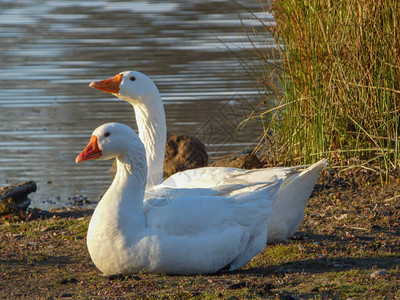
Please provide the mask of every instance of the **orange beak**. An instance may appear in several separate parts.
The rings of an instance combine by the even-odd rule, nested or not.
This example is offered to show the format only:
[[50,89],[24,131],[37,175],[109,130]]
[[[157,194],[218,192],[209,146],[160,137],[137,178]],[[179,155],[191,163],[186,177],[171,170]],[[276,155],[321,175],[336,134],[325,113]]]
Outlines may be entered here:
[[119,87],[123,76],[122,74],[118,74],[113,77],[105,80],[99,81],[95,81],[90,83],[89,86],[95,89],[98,89],[105,92],[109,93],[116,94],[119,92]]
[[102,152],[98,145],[96,136],[92,135],[92,136],[88,144],[85,148],[76,158],[75,162],[78,163],[83,161],[95,159],[101,156],[102,154]]

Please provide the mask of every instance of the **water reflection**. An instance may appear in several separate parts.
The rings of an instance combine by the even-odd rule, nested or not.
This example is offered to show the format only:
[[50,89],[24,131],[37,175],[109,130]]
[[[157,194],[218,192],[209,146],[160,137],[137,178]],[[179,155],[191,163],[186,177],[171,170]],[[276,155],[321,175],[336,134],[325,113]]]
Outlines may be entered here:
[[[86,1],[1,1],[0,6],[0,36],[1,42],[0,63],[0,123],[0,185],[23,180],[36,180],[39,189],[32,197],[36,207],[60,206],[72,201],[68,198],[82,194],[92,200],[98,200],[110,182],[107,171],[110,162],[91,162],[75,165],[74,158],[86,144],[94,128],[103,123],[113,121],[125,123],[136,128],[130,105],[103,93],[89,88],[88,83],[94,80],[103,79],[122,71],[135,69],[150,75],[160,89],[165,105],[169,131],[199,135],[208,145],[212,155],[227,153],[249,144],[260,132],[259,125],[253,124],[240,133],[235,142],[233,136],[237,117],[226,119],[224,109],[235,103],[232,99],[249,104],[257,94],[234,58],[220,41],[227,43],[239,53],[250,46],[245,41],[237,14],[241,11],[245,22],[251,22],[247,13],[230,1]],[[260,11],[258,0],[244,2],[247,7]],[[223,138],[213,136],[208,130],[223,126],[219,130]]]

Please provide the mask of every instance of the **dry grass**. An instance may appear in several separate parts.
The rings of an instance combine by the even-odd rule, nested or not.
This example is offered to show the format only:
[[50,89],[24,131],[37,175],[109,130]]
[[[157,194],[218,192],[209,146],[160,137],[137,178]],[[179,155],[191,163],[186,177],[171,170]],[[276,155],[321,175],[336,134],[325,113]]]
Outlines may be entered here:
[[[244,28],[255,50],[240,61],[258,85],[263,103],[267,103],[266,110],[261,116],[266,124],[264,136],[261,140],[259,150],[271,134],[274,140],[276,160],[288,163],[310,163],[322,157],[329,158],[332,165],[342,166],[367,164],[374,165],[383,172],[383,179],[387,179],[388,172],[399,166],[400,142],[399,138],[400,78],[400,3],[395,0],[343,0],[339,1],[311,0],[305,1],[283,0],[274,0],[271,8],[261,1],[265,11],[270,10],[274,16],[276,24],[269,24],[254,15],[257,21],[262,23],[263,31],[256,30],[257,26]],[[271,38],[276,46],[271,48]]]

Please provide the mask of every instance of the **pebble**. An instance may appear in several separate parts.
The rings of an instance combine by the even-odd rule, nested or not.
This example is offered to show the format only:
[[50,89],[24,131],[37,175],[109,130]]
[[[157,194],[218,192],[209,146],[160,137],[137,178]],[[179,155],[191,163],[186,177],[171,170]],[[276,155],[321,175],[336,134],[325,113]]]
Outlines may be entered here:
[[228,286],[228,289],[241,289],[245,287],[246,287],[246,282],[244,281],[241,282],[232,284]]
[[265,296],[270,294],[272,288],[273,290],[274,286],[275,285],[268,283],[264,284],[261,284],[257,286],[257,294],[261,296]]
[[69,279],[65,278],[61,280],[60,283],[61,284],[73,283],[77,283],[79,281],[75,278],[73,278]]
[[374,272],[369,276],[372,278],[382,277],[388,274],[390,274],[385,270],[379,270]]
[[300,299],[296,297],[288,294],[278,294],[275,299],[284,300],[297,300]]
[[61,298],[70,298],[74,296],[74,294],[70,293],[65,293],[61,295]]

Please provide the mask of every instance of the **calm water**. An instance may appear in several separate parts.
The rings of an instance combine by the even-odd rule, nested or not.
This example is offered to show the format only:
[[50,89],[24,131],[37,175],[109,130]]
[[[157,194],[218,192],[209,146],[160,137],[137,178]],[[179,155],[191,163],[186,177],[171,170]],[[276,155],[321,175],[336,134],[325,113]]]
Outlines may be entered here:
[[[137,70],[147,74],[156,82],[162,94],[166,110],[168,131],[196,135],[207,145],[211,156],[218,156],[246,147],[261,133],[261,127],[255,123],[248,124],[234,139],[234,132],[237,125],[252,106],[252,99],[257,99],[258,95],[246,75],[221,41],[240,54],[243,49],[252,47],[246,42],[237,13],[241,13],[245,23],[257,25],[246,12],[230,1],[95,1],[0,1],[0,185],[26,180],[36,180],[39,190],[32,196],[33,206],[45,208],[67,205],[73,197],[85,197],[96,202],[111,182],[107,171],[111,162],[89,162],[77,165],[73,161],[89,140],[91,132],[100,124],[112,121],[125,123],[135,128],[134,115],[130,105],[112,96],[88,87],[90,81],[104,79],[126,70]],[[246,6],[263,16],[258,0],[245,1]]]

